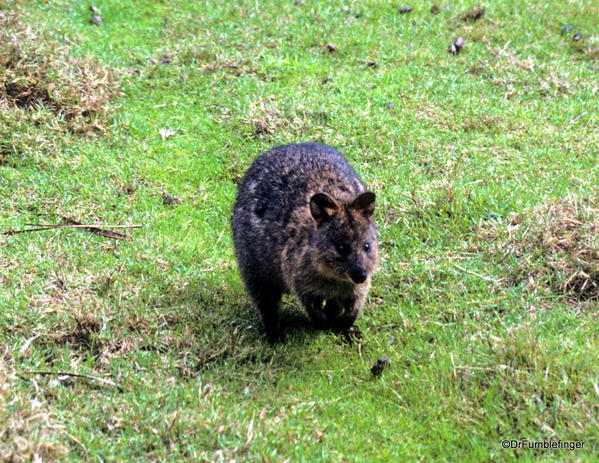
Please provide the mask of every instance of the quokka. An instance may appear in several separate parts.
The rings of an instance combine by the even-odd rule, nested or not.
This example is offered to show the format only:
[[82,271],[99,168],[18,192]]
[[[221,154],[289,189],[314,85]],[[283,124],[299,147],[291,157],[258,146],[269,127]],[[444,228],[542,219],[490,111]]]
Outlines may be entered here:
[[314,143],[301,143],[276,147],[258,157],[246,173],[239,187],[232,219],[233,236],[236,256],[246,289],[260,312],[270,342],[283,338],[277,307],[283,293],[291,293],[298,297],[315,327],[347,332],[361,312],[370,285],[371,277],[378,265],[378,245],[373,217],[375,194],[366,190],[354,170],[338,151],[325,145]]

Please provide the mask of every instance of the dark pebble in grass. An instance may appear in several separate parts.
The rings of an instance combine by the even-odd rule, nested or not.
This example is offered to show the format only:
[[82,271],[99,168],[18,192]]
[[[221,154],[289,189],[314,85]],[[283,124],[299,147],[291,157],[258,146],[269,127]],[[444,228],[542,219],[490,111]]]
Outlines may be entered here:
[[322,84],[326,84],[331,82],[333,81],[332,77],[329,76],[327,77],[322,80]]
[[167,193],[163,194],[163,205],[172,205],[177,203],[178,201],[176,198]]
[[437,15],[436,14],[440,13],[441,9],[439,5],[435,4],[433,4],[430,9],[431,14]]
[[327,43],[325,47],[327,50],[327,51],[331,52],[331,53],[336,51],[337,50],[336,46],[331,43]]
[[303,4],[303,0],[294,0],[295,5],[301,5]]
[[481,6],[474,8],[463,13],[462,17],[462,21],[467,22],[474,22],[480,19],[484,16],[486,11],[485,7]]
[[454,43],[451,43],[448,48],[448,52],[453,55],[457,55],[459,52],[458,48],[456,47]]
[[573,26],[570,24],[566,24],[561,30],[561,34],[563,35],[567,33],[568,32],[573,29]]
[[387,109],[392,110],[394,107],[394,103],[390,101],[390,102],[387,103]]
[[412,7],[400,7],[399,9],[399,13],[402,14],[406,14],[410,13],[413,9]]
[[581,33],[577,33],[573,36],[572,40],[576,41],[580,41],[582,37]]
[[378,359],[371,368],[371,372],[373,376],[379,376],[385,368],[387,368],[390,364],[390,360],[387,354],[386,356]]
[[101,16],[97,15],[93,15],[90,19],[90,21],[92,24],[99,25],[103,23],[103,20]]
[[171,56],[167,55],[165,55],[160,59],[159,63],[162,64],[170,64],[171,62]]
[[459,53],[459,51],[462,49],[464,44],[464,40],[462,37],[458,37],[455,41],[454,44]]
[[371,68],[374,68],[378,66],[378,62],[373,60],[367,62],[367,66]]

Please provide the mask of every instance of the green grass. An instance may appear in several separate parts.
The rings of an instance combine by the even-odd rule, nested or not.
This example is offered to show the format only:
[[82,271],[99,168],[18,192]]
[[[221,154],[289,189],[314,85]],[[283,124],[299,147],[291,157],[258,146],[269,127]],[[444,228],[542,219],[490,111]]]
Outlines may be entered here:
[[[434,16],[428,3],[415,3],[412,13],[400,16],[398,2],[179,2],[130,2],[107,0],[98,3],[104,23],[91,26],[89,3],[62,1],[45,3],[0,2],[0,7],[16,10],[46,44],[68,45],[68,56],[114,70],[121,91],[97,117],[102,129],[81,134],[49,108],[3,106],[0,131],[0,231],[25,228],[29,223],[59,223],[66,216],[84,223],[141,224],[123,243],[75,229],[0,236],[0,460],[25,461],[37,455],[46,460],[137,461],[596,461],[599,456],[599,335],[596,299],[558,290],[570,275],[541,270],[555,256],[546,242],[535,253],[506,239],[516,213],[526,222],[532,211],[571,197],[597,204],[599,41],[596,21],[599,7],[592,2],[487,2],[485,17],[471,24],[459,19],[475,2],[459,1]],[[277,144],[312,140],[338,147],[376,194],[382,264],[358,324],[364,338],[351,345],[332,333],[313,332],[295,299],[285,299],[281,313],[294,328],[285,344],[270,346],[237,274],[228,224],[238,181],[257,154]],[[503,450],[502,439],[585,441],[579,450]],[[599,248],[592,216],[585,216],[586,251]],[[371,364],[387,354],[392,362],[378,379],[370,375]],[[91,375],[119,383],[123,391],[94,380],[61,376],[61,372]],[[448,44],[463,35],[466,47],[457,57],[447,53]],[[552,227],[537,224],[521,230],[552,234]],[[172,206],[163,205],[163,192],[181,200]],[[60,69],[53,69],[45,78],[60,83]],[[559,30],[568,23],[575,28],[563,36]],[[577,30],[583,34],[580,43],[570,39]],[[162,128],[175,133],[163,140]]]

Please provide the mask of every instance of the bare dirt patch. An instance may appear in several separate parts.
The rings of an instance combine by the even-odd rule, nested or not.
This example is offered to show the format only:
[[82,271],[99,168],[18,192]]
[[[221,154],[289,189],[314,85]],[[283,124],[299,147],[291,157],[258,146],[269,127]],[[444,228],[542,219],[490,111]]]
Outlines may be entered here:
[[484,225],[479,229],[479,237],[491,243],[491,252],[503,261],[515,257],[517,264],[511,270],[511,279],[515,284],[524,283],[529,291],[542,292],[547,289],[555,293],[582,301],[599,298],[599,201],[595,199],[584,199],[571,196],[565,198],[548,202],[535,207],[527,213],[512,214],[506,223],[496,223]]
[[59,344],[67,344],[76,349],[83,350],[88,350],[92,348],[94,334],[98,333],[101,328],[101,324],[95,315],[89,314],[74,316],[72,324],[64,329],[56,333],[52,333],[50,337]]

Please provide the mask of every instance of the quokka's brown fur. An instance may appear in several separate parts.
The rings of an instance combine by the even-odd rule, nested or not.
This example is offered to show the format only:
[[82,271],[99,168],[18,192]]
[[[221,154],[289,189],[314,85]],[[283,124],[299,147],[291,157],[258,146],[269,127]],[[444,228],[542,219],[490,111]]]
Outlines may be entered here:
[[370,279],[378,264],[378,249],[375,226],[372,219],[375,197],[374,193],[367,192],[353,169],[339,152],[325,145],[314,143],[304,143],[276,147],[258,157],[247,172],[239,187],[232,219],[234,245],[241,275],[247,290],[260,312],[268,336],[271,341],[279,339],[282,335],[277,309],[282,294],[288,292],[297,296],[316,327],[347,332],[361,311],[370,285]]

